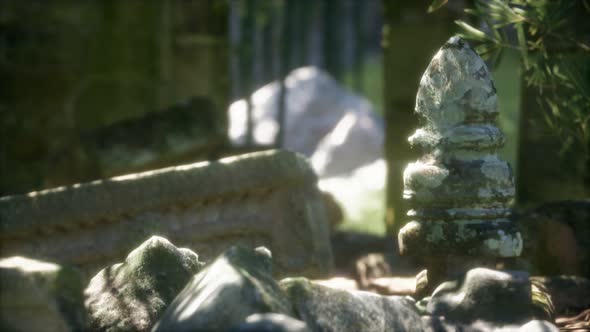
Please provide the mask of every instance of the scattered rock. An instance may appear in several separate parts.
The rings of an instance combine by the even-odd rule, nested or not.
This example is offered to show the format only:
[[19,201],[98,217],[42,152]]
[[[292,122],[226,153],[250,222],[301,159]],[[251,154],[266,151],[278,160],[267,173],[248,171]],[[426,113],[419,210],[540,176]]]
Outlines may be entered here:
[[443,317],[423,316],[422,319],[424,326],[424,332],[542,332],[558,332],[557,326],[549,322],[540,320],[532,320],[523,325],[497,325],[493,323],[481,321],[476,321],[470,324],[460,324],[448,322]]
[[266,314],[254,314],[247,317],[245,322],[236,327],[229,330],[229,332],[311,332],[304,322],[285,315],[273,313],[268,313]]
[[225,331],[242,323],[251,314],[273,312],[293,316],[292,306],[272,277],[270,268],[271,264],[270,252],[265,247],[254,250],[237,247],[232,247],[226,251],[199,273],[195,275],[169,306],[153,330],[154,332],[171,331]]
[[364,256],[357,260],[355,265],[356,269],[356,275],[359,286],[363,289],[368,289],[372,279],[384,277],[388,277],[392,275],[392,270],[390,265],[384,254],[380,253],[371,253]]
[[[338,231],[331,234],[331,245],[334,255],[334,264],[336,274],[343,275],[347,275],[356,276],[356,265],[358,260],[369,254],[379,252],[397,252],[397,245],[395,241],[387,237],[349,231]],[[396,256],[395,264],[396,268],[405,263],[398,260]]]
[[189,280],[191,276],[199,271],[202,265],[198,260],[198,256],[190,250],[176,247],[164,238],[153,236],[129,254],[124,263],[116,264],[102,270],[93,278],[85,291],[86,305],[90,315],[91,329],[98,331],[148,331],[152,327],[168,305]]
[[82,292],[83,286],[81,274],[76,270],[51,263],[16,256],[0,260],[0,331],[24,332],[35,331],[40,332],[85,331],[87,320],[84,309]]
[[414,307],[413,301],[407,298],[393,296],[387,297],[363,291],[348,291],[335,289],[316,284],[304,278],[288,278],[281,281],[280,284],[287,294],[293,305],[298,317],[307,323],[312,331],[337,331],[341,332],[354,331],[372,332],[377,331],[422,331],[422,325],[420,317]]
[[499,271],[483,268],[474,268],[456,280],[445,282],[436,288],[427,306],[428,312],[434,316],[443,316],[450,321],[469,324],[477,320],[487,321],[502,325],[511,324],[521,324],[532,319],[532,304],[531,287],[528,274],[524,272],[515,272]]

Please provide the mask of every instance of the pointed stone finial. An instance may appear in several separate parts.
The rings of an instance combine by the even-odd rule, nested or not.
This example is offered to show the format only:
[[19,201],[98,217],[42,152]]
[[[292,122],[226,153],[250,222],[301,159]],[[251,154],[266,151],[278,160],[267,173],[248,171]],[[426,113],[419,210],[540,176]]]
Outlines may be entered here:
[[427,153],[421,159],[408,165],[404,172],[404,198],[410,202],[409,221],[399,232],[399,244],[401,253],[425,257],[518,257],[522,249],[522,238],[516,226],[507,218],[510,212],[509,205],[512,201],[515,193],[512,171],[508,163],[499,159],[497,153],[504,143],[504,136],[496,124],[498,114],[496,90],[489,71],[485,63],[465,41],[453,36],[435,55],[421,79],[416,101],[416,112],[425,119],[424,126],[409,138],[410,144],[422,146]]

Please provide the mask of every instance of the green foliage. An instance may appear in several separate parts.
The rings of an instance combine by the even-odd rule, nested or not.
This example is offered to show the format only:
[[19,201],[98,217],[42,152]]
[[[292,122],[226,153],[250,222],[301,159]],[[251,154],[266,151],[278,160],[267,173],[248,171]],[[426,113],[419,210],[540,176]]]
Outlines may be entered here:
[[[455,21],[460,28],[460,36],[474,43],[476,51],[484,58],[496,65],[500,60],[505,49],[516,49],[520,54],[524,71],[523,76],[527,85],[537,91],[539,109],[546,125],[563,140],[562,153],[575,145],[588,155],[590,147],[590,47],[587,43],[590,32],[589,16],[590,6],[588,0],[573,1],[568,0],[475,0],[474,7],[464,10],[468,14],[475,17],[484,28],[478,28],[463,20]],[[441,7],[445,4],[438,0],[433,2],[429,9]]]
[[445,5],[448,1],[449,0],[434,0],[428,9],[428,13],[431,13],[437,10]]

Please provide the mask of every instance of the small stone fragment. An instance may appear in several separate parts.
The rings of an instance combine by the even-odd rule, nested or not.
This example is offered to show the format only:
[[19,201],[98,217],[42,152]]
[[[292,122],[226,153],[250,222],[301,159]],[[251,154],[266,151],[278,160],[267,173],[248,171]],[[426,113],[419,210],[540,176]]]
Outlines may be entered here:
[[451,281],[444,282],[434,291],[427,305],[427,311],[433,316],[443,316],[449,321],[468,324],[478,320],[489,322],[497,325],[516,324],[521,324],[532,319],[533,309],[530,280],[527,272],[515,272],[499,271],[483,268],[474,268],[461,277]]
[[547,321],[537,320],[532,320],[523,325],[511,324],[497,324],[481,321],[479,320],[469,324],[463,324],[445,321],[444,317],[423,316],[422,320],[424,324],[424,332],[559,332],[558,328],[553,324]]
[[189,280],[191,276],[199,271],[202,265],[198,260],[198,256],[189,249],[176,247],[165,238],[153,236],[129,254],[124,262],[106,268],[99,272],[90,282],[85,292],[86,300],[86,306],[90,314],[91,328],[96,331],[149,331],[168,305]]
[[83,286],[81,274],[76,270],[68,268],[52,263],[16,256],[0,260],[0,331],[27,332],[31,331],[42,332],[82,331],[86,329],[87,318],[84,309],[82,292]]
[[292,303],[299,318],[306,322],[312,331],[367,332],[394,331],[422,331],[422,325],[420,317],[415,308],[413,301],[407,298],[396,296],[385,296],[363,291],[352,291],[340,290],[316,284],[304,278],[287,278],[280,282],[281,288],[284,289]]
[[236,326],[241,323],[251,314],[271,312],[294,316],[291,305],[271,275],[269,251],[265,248],[253,250],[240,247],[232,247],[218,257],[202,271],[196,275],[192,279],[173,301],[153,330],[154,332],[171,331],[179,332],[188,331],[225,331]]

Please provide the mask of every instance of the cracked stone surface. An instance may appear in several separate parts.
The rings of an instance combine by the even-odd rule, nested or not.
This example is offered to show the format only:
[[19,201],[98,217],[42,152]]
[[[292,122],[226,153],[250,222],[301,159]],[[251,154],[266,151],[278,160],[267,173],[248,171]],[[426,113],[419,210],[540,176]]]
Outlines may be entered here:
[[426,153],[421,159],[408,165],[404,172],[404,197],[412,208],[408,213],[409,221],[399,233],[399,243],[402,254],[433,256],[442,254],[487,257],[518,257],[522,250],[522,239],[519,231],[508,218],[510,214],[509,206],[515,195],[513,173],[509,164],[498,157],[497,153],[504,143],[504,136],[496,124],[498,113],[496,90],[489,71],[484,62],[462,38],[452,37],[436,54],[422,77],[416,100],[416,112],[425,119],[423,127],[418,129],[409,139],[412,145],[422,147]]

